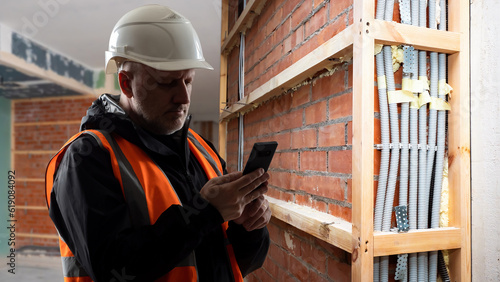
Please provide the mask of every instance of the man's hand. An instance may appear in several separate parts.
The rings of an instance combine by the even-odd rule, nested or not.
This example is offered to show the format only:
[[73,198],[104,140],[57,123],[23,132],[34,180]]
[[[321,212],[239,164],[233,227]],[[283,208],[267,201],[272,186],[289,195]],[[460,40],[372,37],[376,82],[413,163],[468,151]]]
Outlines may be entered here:
[[225,221],[233,220],[241,217],[247,205],[248,204],[257,199],[267,192],[268,188],[266,182],[269,178],[269,174],[264,172],[261,168],[244,176],[241,172],[232,173],[214,178],[207,182],[200,192],[202,197],[215,207],[219,212]]
[[271,217],[271,212],[268,201],[267,201],[262,194],[261,196],[247,205],[244,210],[242,215],[238,218],[232,221],[236,223],[241,225],[248,231],[264,228],[269,222]]

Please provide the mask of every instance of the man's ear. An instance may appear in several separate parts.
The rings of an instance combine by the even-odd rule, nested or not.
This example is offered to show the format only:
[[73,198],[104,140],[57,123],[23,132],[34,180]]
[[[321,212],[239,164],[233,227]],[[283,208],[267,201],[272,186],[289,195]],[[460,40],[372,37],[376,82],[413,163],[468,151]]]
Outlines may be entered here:
[[131,83],[132,75],[131,73],[127,71],[121,70],[118,74],[118,78],[120,87],[123,94],[129,98],[130,98],[133,96],[133,92],[131,88]]

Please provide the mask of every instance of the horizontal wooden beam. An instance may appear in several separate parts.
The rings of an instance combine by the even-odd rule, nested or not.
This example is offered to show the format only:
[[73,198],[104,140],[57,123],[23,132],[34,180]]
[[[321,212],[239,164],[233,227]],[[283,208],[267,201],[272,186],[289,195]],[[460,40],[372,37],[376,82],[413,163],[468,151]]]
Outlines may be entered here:
[[222,54],[227,53],[236,45],[239,40],[239,36],[238,36],[241,32],[245,32],[246,29],[250,27],[255,17],[259,15],[266,2],[267,1],[261,0],[250,0],[246,5],[245,9],[244,9],[236,22],[229,33],[229,34],[224,40],[222,44],[221,52]]
[[377,44],[396,45],[402,44],[411,45],[416,49],[452,54],[460,51],[460,34],[456,32],[443,31],[392,22],[389,22],[375,19],[372,23],[368,23],[368,29],[364,32],[369,32]]
[[343,220],[328,214],[295,204],[286,202],[269,197],[266,199],[269,201],[271,210],[274,217],[291,225],[298,229],[333,245],[350,253],[352,252],[352,245],[351,224]]
[[56,234],[44,234],[26,233],[16,233],[16,236],[21,237],[35,238],[48,239],[59,239],[59,236]]
[[20,206],[19,205],[15,207],[18,209],[27,210],[42,210],[46,211],[48,210],[47,206],[28,206],[30,205]]
[[12,150],[13,154],[18,155],[44,155],[42,154],[54,155],[59,151],[57,150]]
[[461,247],[461,230],[458,228],[447,227],[447,228],[430,229],[422,230],[416,230],[405,233],[375,232],[374,235],[374,256],[383,256],[397,254],[423,252],[439,250],[456,249]]
[[68,121],[56,121],[36,122],[14,122],[13,125],[16,126],[44,126],[63,125],[79,125],[81,124],[81,120],[70,120]]
[[346,55],[352,51],[353,37],[353,28],[350,26],[330,39],[283,71],[259,87],[237,102],[226,109],[220,114],[220,121],[226,121],[236,116],[249,110],[256,105],[281,94],[309,78],[322,69],[328,68],[340,61],[334,60]]

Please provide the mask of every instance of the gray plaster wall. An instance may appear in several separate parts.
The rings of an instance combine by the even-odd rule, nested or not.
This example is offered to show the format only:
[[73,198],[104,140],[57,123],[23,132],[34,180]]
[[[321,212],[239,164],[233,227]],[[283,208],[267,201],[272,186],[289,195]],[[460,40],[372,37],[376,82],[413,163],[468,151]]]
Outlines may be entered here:
[[472,219],[472,281],[499,281],[500,277],[500,38],[500,0],[471,0],[471,28],[470,32],[471,46],[471,170]]

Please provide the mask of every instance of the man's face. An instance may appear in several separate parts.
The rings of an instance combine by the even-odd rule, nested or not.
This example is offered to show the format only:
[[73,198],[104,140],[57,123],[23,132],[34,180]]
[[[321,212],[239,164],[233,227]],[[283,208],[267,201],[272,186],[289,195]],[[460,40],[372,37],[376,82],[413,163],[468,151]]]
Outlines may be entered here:
[[192,88],[192,84],[195,74],[195,70],[167,71],[160,71],[141,64],[137,64],[138,66],[133,68],[132,78],[130,82],[130,87],[134,95],[130,100],[130,110],[128,113],[136,124],[155,134],[171,134],[181,129],[186,119],[188,113]]

